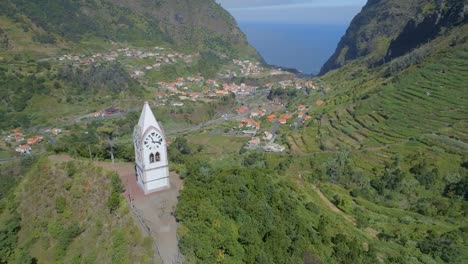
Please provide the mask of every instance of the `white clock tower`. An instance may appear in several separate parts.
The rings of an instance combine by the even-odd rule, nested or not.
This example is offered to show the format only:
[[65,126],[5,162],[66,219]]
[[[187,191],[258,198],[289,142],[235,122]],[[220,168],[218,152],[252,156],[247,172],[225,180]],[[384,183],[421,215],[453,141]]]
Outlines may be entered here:
[[135,159],[136,163],[135,167],[136,179],[137,182],[143,190],[145,194],[165,189],[170,188],[167,148],[164,133],[153,114],[149,106],[148,102],[145,102],[139,121],[134,130],[134,135]]

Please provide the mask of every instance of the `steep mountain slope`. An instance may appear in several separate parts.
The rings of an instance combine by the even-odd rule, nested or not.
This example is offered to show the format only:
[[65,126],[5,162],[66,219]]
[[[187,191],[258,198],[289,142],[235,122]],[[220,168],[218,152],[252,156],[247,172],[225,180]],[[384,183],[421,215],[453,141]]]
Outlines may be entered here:
[[397,0],[382,1],[378,0],[369,0],[362,10],[353,20],[345,35],[339,43],[335,52],[322,68],[320,74],[322,75],[329,71],[340,67],[355,59],[361,58],[365,60],[368,65],[378,65],[405,54],[415,48],[435,38],[440,32],[467,21],[466,8],[463,0],[444,0],[440,1],[430,0],[411,0],[407,1]]
[[[40,1],[8,0],[0,2],[0,14],[8,17],[21,25],[23,31],[35,31],[35,41],[46,44],[54,44],[61,41],[85,42],[95,38],[103,39],[107,41],[154,44],[159,43],[166,43],[178,48],[191,50],[210,49],[233,55],[249,55],[256,56],[254,49],[249,46],[243,33],[237,28],[235,20],[223,9],[212,0],[195,1],[191,0],[165,1],[149,1],[145,0],[133,1],[122,0],[64,1]],[[3,40],[2,47],[7,46]],[[5,41],[5,36],[1,37]]]

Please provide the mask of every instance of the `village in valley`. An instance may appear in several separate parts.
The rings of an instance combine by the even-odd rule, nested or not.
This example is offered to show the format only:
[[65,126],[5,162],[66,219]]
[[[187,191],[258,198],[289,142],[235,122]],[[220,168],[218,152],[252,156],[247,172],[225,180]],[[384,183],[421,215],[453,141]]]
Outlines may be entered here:
[[[208,79],[199,74],[190,74],[175,77],[172,81],[155,80],[151,76],[158,73],[164,67],[177,64],[188,65],[192,64],[199,59],[200,54],[185,54],[161,47],[145,48],[118,47],[109,51],[86,55],[76,55],[70,54],[48,59],[60,64],[78,68],[83,67],[91,67],[100,63],[117,62],[123,65],[131,77],[143,85],[151,98],[150,102],[153,107],[178,108],[183,108],[192,104],[218,102],[225,96],[235,98],[238,107],[228,112],[218,113],[218,120],[231,125],[231,129],[227,129],[226,135],[250,138],[244,148],[269,152],[282,152],[286,150],[286,146],[277,140],[277,132],[279,128],[296,129],[313,121],[316,117],[309,114],[312,110],[322,107],[325,103],[322,99],[313,103],[309,102],[299,103],[293,106],[277,98],[268,98],[272,90],[294,90],[307,96],[311,93],[326,94],[330,89],[311,79],[299,77],[292,73],[284,70],[270,67],[248,60],[233,59],[217,71],[217,76]],[[52,144],[56,141],[52,138],[63,132],[61,128],[48,128],[40,127],[37,133],[24,132],[19,129],[4,133],[4,143],[10,150],[23,155],[33,154],[45,149],[39,145]],[[73,118],[75,123],[102,118],[112,118],[125,116],[129,111],[136,111],[139,107],[122,109],[119,103],[115,103],[99,110],[83,114]],[[64,126],[71,123],[59,123],[55,126]]]

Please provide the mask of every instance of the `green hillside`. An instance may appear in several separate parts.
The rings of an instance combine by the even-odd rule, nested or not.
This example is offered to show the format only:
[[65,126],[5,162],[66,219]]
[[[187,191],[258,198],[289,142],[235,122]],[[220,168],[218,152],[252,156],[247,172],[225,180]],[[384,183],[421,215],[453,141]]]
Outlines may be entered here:
[[31,163],[22,162],[21,166],[30,166],[19,186],[14,190],[10,190],[9,200],[2,200],[1,220],[1,263],[154,263],[151,239],[142,235],[136,226],[127,205],[120,196],[121,188],[120,180],[117,175],[105,171],[86,162],[72,161],[54,161],[55,158],[45,157]]
[[[315,118],[298,129],[281,127],[277,134],[290,151],[286,154],[271,154],[254,151],[227,152],[220,158],[208,144],[200,153],[192,153],[184,159],[181,170],[185,175],[186,188],[182,193],[177,213],[180,223],[181,249],[191,262],[303,263],[466,263],[468,259],[466,215],[468,191],[467,99],[468,65],[468,26],[458,20],[450,28],[385,63],[369,62],[377,53],[380,61],[386,53],[375,50],[357,55],[340,68],[329,72],[313,81],[320,83],[321,89],[304,94],[290,90],[274,92],[291,113],[300,104],[310,106],[307,113]],[[368,7],[374,4],[385,10],[392,9],[396,12],[421,14],[424,5],[415,1],[369,1]],[[383,10],[376,9],[373,18],[377,30],[393,20],[376,20]],[[402,39],[399,34],[389,35],[385,46]],[[188,136],[189,144],[202,144],[197,137]],[[376,32],[370,44],[385,36]],[[354,31],[352,24],[347,34],[360,35]],[[190,155],[201,158],[194,163]],[[323,106],[316,105],[317,100],[323,100]],[[367,15],[365,9],[357,18]],[[216,159],[210,159],[210,155],[216,155]],[[398,30],[404,29],[405,21]]]
[[[87,1],[36,1],[8,0],[0,4],[0,14],[10,19],[24,32],[33,32],[33,42],[54,46],[62,46],[66,41],[71,46],[81,43],[78,47],[88,44],[103,48],[104,42],[124,42],[139,45],[168,45],[181,49],[194,51],[199,50],[210,49],[236,56],[256,56],[255,50],[249,46],[243,33],[238,29],[234,20],[228,13],[212,0],[197,1],[114,1],[103,0]],[[15,49],[15,41],[11,38],[11,43],[3,46],[9,49]],[[3,31],[7,38],[11,28],[2,26]]]
[[359,60],[320,78],[335,89],[329,93],[320,97],[328,102],[325,109],[315,109],[315,113],[324,113],[320,128],[316,129],[319,136],[318,143],[325,149],[335,149],[339,146],[347,146],[354,149],[389,146],[406,142],[410,140],[425,142],[430,141],[441,143],[442,147],[454,151],[466,151],[466,107],[468,103],[466,83],[468,77],[466,73],[468,49],[467,41],[467,26],[462,26],[424,46],[379,68],[367,69]]

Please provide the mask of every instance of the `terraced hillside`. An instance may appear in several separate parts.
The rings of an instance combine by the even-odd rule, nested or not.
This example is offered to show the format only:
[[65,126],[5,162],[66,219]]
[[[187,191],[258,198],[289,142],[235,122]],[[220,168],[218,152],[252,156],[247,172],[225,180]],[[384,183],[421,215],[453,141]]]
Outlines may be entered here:
[[[463,26],[449,35],[456,44],[452,47],[444,46],[448,40],[433,43],[424,48],[435,48],[438,52],[423,63],[411,66],[393,76],[385,77],[392,64],[375,69],[367,70],[354,63],[338,71],[333,72],[323,78],[327,82],[337,89],[325,95],[315,95],[312,101],[321,96],[329,105],[324,109],[317,109],[313,110],[315,114],[324,114],[317,126],[305,128],[302,135],[306,144],[296,144],[310,149],[310,145],[317,145],[326,150],[334,150],[344,146],[359,150],[377,150],[414,140],[429,144],[435,144],[449,151],[462,152],[468,151],[467,117],[468,91],[466,84],[468,80],[468,47],[466,43],[467,27]],[[315,136],[315,141],[309,138]]]

